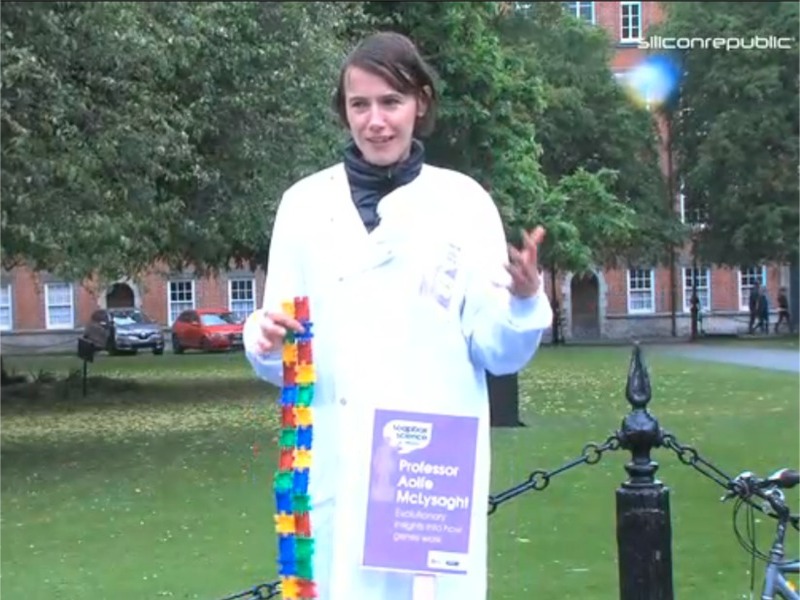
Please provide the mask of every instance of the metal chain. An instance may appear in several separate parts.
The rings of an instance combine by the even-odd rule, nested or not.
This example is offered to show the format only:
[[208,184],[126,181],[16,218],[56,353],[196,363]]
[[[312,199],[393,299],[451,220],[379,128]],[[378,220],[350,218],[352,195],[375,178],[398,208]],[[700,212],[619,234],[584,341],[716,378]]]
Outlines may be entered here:
[[274,581],[272,582],[260,584],[250,589],[221,599],[222,600],[236,600],[240,599],[253,600],[268,600],[277,597],[280,593],[280,581]]
[[[619,450],[620,442],[616,435],[612,435],[601,445],[594,443],[589,443],[585,445],[579,457],[551,471],[547,471],[539,469],[532,472],[526,481],[496,495],[489,495],[489,509],[488,514],[492,515],[500,505],[530,490],[541,491],[548,487],[551,478],[582,464],[594,465],[598,463],[605,452]],[[270,583],[257,586],[250,590],[221,599],[222,600],[236,600],[243,598],[250,600],[267,600],[278,596],[280,592],[280,584],[278,580]]]
[[[580,456],[551,471],[539,469],[532,471],[526,481],[497,494],[489,496],[489,515],[494,514],[500,505],[528,491],[542,491],[548,487],[552,478],[582,464],[594,465],[600,462],[604,453],[619,450],[621,442],[617,435],[610,435],[603,444],[589,443],[584,446]],[[690,466],[725,489],[730,489],[732,479],[723,471],[701,456],[697,450],[691,446],[680,444],[674,435],[662,430],[661,435],[661,445],[673,451],[683,464]],[[280,593],[280,581],[272,582],[258,585],[251,589],[220,600],[267,600],[277,597]]]
[[500,505],[530,490],[541,491],[547,488],[552,477],[567,471],[579,465],[586,464],[593,465],[598,463],[605,452],[618,450],[620,446],[620,440],[616,435],[612,435],[601,445],[590,443],[584,446],[580,457],[566,463],[560,467],[548,472],[540,469],[533,471],[525,482],[494,495],[489,495],[489,515],[493,515]]
[[[603,444],[589,443],[584,446],[580,456],[551,471],[540,469],[532,471],[526,481],[497,494],[489,496],[489,515],[494,514],[499,506],[528,491],[542,491],[548,487],[553,477],[583,464],[594,465],[600,462],[604,453],[619,450],[621,443],[617,435],[610,435]],[[673,434],[662,431],[662,445],[674,452],[682,463],[690,466],[725,489],[729,489],[732,479],[723,471],[701,456],[695,448],[679,443]],[[280,584],[278,580],[269,583],[261,584],[249,590],[221,599],[222,600],[267,600],[277,597],[280,593]]]
[[674,435],[667,432],[662,432],[662,442],[665,447],[673,450],[681,462],[690,466],[725,489],[729,489],[732,481],[730,477],[716,466],[700,456],[699,452],[694,448],[690,446],[680,444],[677,440]]

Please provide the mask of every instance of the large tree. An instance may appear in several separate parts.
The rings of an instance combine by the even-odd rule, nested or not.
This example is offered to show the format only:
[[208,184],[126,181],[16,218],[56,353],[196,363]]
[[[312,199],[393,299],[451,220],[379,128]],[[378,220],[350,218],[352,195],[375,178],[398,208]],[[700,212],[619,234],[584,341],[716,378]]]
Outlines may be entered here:
[[[745,46],[737,48],[704,47],[695,41],[692,48],[673,52],[673,58],[681,65],[682,77],[674,121],[677,170],[682,181],[688,217],[703,221],[707,226],[698,244],[699,257],[711,263],[739,266],[779,260],[796,261],[798,250],[798,83],[799,59],[797,41],[797,26],[800,11],[796,2],[747,2],[683,3],[665,3],[666,21],[652,33],[666,37],[733,40],[729,43]],[[781,37],[790,39],[790,49],[748,47],[758,36],[764,41]]]
[[201,269],[227,266],[231,260],[265,264],[270,227],[281,192],[291,181],[332,161],[342,134],[327,108],[336,73],[348,45],[341,32],[358,19],[359,5],[326,3],[39,3],[3,2],[2,7],[2,231],[2,260],[6,268],[20,262],[76,279],[93,275],[111,278],[134,274],[160,258],[178,266],[186,262]]
[[[156,258],[203,267],[226,266],[231,258],[264,263],[274,208],[282,190],[294,179],[332,161],[341,135],[327,108],[331,85],[352,34],[388,26],[411,35],[440,72],[443,96],[440,128],[429,144],[431,160],[469,173],[492,189],[511,234],[542,221],[551,232],[544,251],[557,258],[561,269],[586,269],[600,254],[630,243],[631,208],[608,193],[620,176],[577,165],[550,179],[541,170],[542,153],[534,123],[545,105],[545,76],[503,44],[499,31],[504,17],[497,3],[367,3],[375,20],[366,27],[358,3],[333,6],[326,3],[223,3],[2,4],[3,96],[2,253],[6,267],[18,260],[74,278],[96,273],[111,278],[145,269]],[[593,217],[589,222],[576,221],[580,214]],[[576,203],[594,211],[576,210]]]
[[[564,11],[561,2],[512,3],[502,26],[502,42],[525,66],[526,71],[535,74],[543,81],[542,102],[529,103],[527,108],[530,119],[536,123],[537,142],[542,146],[541,167],[551,185],[558,185],[562,179],[582,170],[591,173],[603,173],[608,192],[625,207],[624,213],[631,217],[630,235],[615,239],[607,227],[599,227],[597,215],[591,210],[570,211],[573,223],[591,236],[592,260],[598,264],[611,265],[622,259],[654,263],[664,258],[669,247],[679,241],[681,234],[659,161],[660,140],[655,117],[646,109],[633,103],[613,75],[611,68],[613,47],[609,34],[602,28],[588,24]],[[564,263],[556,260],[557,267]]]
[[367,12],[376,18],[376,25],[402,32],[413,38],[440,77],[442,98],[436,134],[428,142],[429,157],[436,163],[467,172],[490,189],[499,207],[511,239],[515,241],[520,229],[542,223],[549,231],[542,253],[546,265],[555,263],[559,269],[582,271],[589,268],[601,256],[630,243],[634,230],[634,211],[611,193],[618,176],[607,170],[596,169],[592,172],[576,164],[549,179],[542,168],[541,123],[534,117],[545,110],[548,73],[535,68],[504,42],[501,34],[507,18],[503,3],[481,3],[369,2]]

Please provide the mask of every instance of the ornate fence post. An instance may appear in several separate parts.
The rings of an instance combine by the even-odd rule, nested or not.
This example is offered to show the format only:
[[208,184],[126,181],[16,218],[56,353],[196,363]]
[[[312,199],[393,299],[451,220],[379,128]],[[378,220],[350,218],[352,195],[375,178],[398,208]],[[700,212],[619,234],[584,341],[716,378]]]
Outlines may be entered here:
[[668,488],[654,478],[659,465],[650,459],[651,451],[662,444],[662,437],[658,422],[646,409],[652,395],[649,377],[643,361],[640,346],[636,344],[631,359],[625,395],[633,408],[623,421],[621,429],[617,434],[621,447],[631,452],[632,460],[624,466],[630,478],[616,491],[618,561],[621,600],[673,600],[670,509]]

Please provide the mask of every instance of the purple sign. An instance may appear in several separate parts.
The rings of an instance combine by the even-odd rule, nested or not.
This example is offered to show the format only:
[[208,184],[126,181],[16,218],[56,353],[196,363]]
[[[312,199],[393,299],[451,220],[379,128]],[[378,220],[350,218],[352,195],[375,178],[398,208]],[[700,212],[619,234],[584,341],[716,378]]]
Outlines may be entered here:
[[377,409],[375,415],[363,561],[363,567],[406,572],[463,574],[467,572],[478,425],[478,418]]

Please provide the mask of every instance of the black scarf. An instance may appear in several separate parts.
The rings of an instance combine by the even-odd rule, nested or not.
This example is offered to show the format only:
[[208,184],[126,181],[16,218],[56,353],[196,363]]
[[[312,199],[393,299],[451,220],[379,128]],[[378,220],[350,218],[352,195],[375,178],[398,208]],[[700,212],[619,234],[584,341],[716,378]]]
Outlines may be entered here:
[[377,166],[365,161],[362,154],[351,139],[344,151],[344,164],[350,186],[352,199],[366,228],[370,233],[379,223],[379,216],[377,210],[378,203],[386,195],[401,186],[410,183],[419,175],[425,158],[424,146],[417,140],[413,140],[409,157],[399,163],[389,166]]

